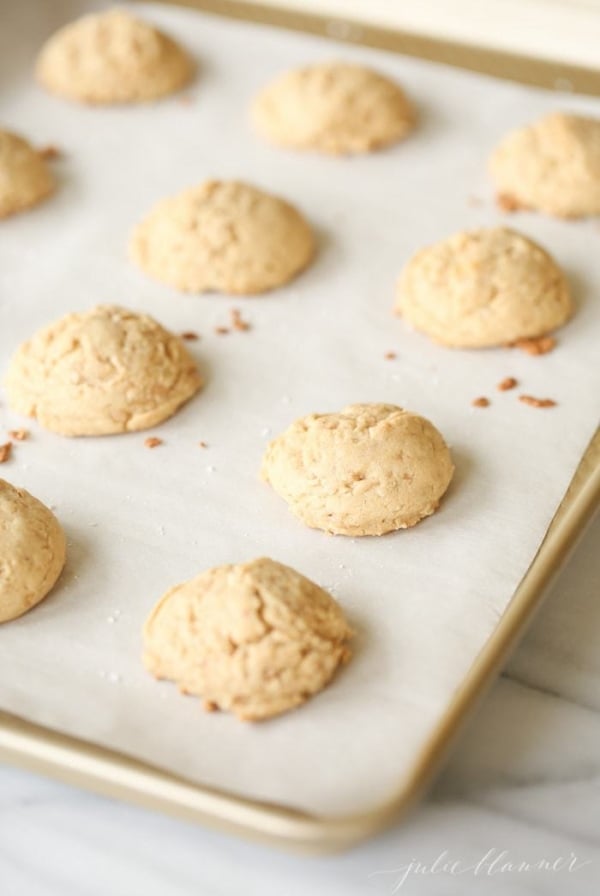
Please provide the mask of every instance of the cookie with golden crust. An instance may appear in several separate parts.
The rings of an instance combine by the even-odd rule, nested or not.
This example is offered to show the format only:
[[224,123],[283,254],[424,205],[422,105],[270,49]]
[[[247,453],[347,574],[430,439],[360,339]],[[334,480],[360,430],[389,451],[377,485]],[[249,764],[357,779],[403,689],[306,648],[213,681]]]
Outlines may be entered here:
[[98,306],[86,312],[69,314],[39,331],[19,347],[10,364],[6,381],[6,390],[11,407],[18,412],[37,419],[44,428],[66,436],[88,436],[121,433],[155,426],[169,417],[201,388],[202,381],[195,363],[180,340],[148,315],[136,313],[117,306]]
[[553,113],[532,124],[508,134],[494,152],[490,160],[490,171],[501,205],[510,210],[529,209],[564,218],[576,218],[600,214],[600,120],[573,114]]
[[438,430],[426,419],[394,405],[382,404],[359,404],[346,407],[340,413],[314,414],[298,419],[268,445],[262,461],[262,476],[288,504],[292,512],[308,526],[336,534],[355,536],[377,535],[412,526],[435,511],[452,478],[454,469],[448,448]]
[[306,267],[314,255],[315,241],[311,228],[299,212],[284,200],[238,181],[207,181],[201,185],[159,202],[134,231],[130,246],[130,255],[140,268],[154,278],[185,292],[198,293],[212,291],[241,295],[262,293],[287,283]]
[[175,681],[183,692],[202,697],[208,707],[230,711],[243,720],[262,720],[297,707],[326,686],[338,668],[350,655],[347,645],[352,633],[338,604],[327,592],[291,568],[266,557],[244,564],[215,567],[168,591],[154,608],[144,627],[144,665],[156,677]]
[[402,140],[414,126],[415,114],[413,107],[400,87],[388,78],[368,68],[358,65],[339,62],[328,62],[305,67],[283,73],[259,93],[251,107],[251,118],[256,129],[266,140],[281,146],[336,155],[366,153]]
[[558,265],[542,247],[516,231],[502,228],[492,228],[458,233],[449,238],[417,252],[404,268],[398,283],[395,310],[410,324],[442,345],[463,348],[475,348],[505,345],[522,339],[535,338],[549,333],[564,324],[572,314],[573,307],[567,280]]
[[22,136],[6,131],[0,131],[0,219],[36,205],[54,191],[54,179],[43,157]]
[[119,9],[112,9],[105,12],[85,16],[63,27],[52,36],[41,49],[36,64],[36,78],[48,90],[67,99],[89,104],[114,104],[144,102],[158,99],[179,90],[191,80],[195,67],[189,56],[176,42],[156,28]]
[[64,566],[66,553],[66,539],[60,524],[52,512],[41,502],[23,489],[17,488],[0,478],[0,624],[21,616],[45,598],[55,584]]

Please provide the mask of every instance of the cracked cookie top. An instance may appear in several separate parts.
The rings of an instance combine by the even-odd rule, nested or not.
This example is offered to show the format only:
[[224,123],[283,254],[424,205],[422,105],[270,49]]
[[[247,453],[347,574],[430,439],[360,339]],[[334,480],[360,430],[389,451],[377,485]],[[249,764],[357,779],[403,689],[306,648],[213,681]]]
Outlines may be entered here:
[[576,218],[600,214],[600,120],[572,114],[552,113],[529,125],[509,133],[501,142],[492,155],[489,165],[500,205],[507,210],[530,209],[565,218]]
[[144,627],[144,665],[154,676],[177,682],[181,692],[203,697],[206,709],[229,710],[242,720],[261,720],[289,710],[301,704],[327,684],[340,664],[350,658],[347,641],[353,636],[340,607],[327,592],[291,568],[268,558],[261,558],[245,564],[220,566],[209,570],[167,592],[152,611]]
[[195,293],[214,291],[235,294],[261,293],[284,284],[305,268],[314,254],[315,242],[309,225],[296,209],[283,200],[241,182],[212,180],[159,202],[134,231],[130,248],[132,258],[147,274],[182,291]]
[[381,535],[391,531],[412,526],[435,511],[450,482],[454,470],[449,451],[440,433],[428,420],[394,405],[380,404],[357,404],[346,407],[339,413],[309,415],[299,419],[267,446],[262,465],[262,476],[288,504],[291,511],[307,525],[336,534],[354,536]]
[[168,418],[201,387],[202,381],[195,363],[179,339],[147,315],[133,312],[117,306],[96,306],[87,312],[69,314],[41,330],[19,347],[10,364],[6,384],[9,403],[14,410],[37,419],[42,427],[67,436],[104,435],[148,428]]
[[518,340],[542,336],[564,324],[573,311],[568,283],[562,271],[549,254],[533,241],[510,229],[491,228],[457,233],[448,239],[418,251],[404,268],[398,283],[395,309],[410,324],[442,345],[470,348],[506,345]]
[[92,104],[132,103],[153,100],[177,91],[191,79],[195,65],[180,46],[159,30],[117,8],[98,14],[87,15],[60,29],[43,46],[36,63],[36,74],[39,81],[47,90],[71,100]]
[[399,85],[378,73],[362,66],[338,62],[328,62],[305,67],[283,73],[263,89],[252,104],[251,115],[255,128],[263,137],[276,144],[290,148],[313,150],[336,155],[368,152],[401,140],[414,126],[415,112]]
[[27,141],[18,135],[7,131],[0,131],[0,219],[35,205],[52,192],[54,188],[54,180],[44,159]]
[[16,488],[0,478],[0,623],[19,617],[41,601],[56,583],[65,562],[66,542],[62,528],[52,512],[41,502],[23,489]]

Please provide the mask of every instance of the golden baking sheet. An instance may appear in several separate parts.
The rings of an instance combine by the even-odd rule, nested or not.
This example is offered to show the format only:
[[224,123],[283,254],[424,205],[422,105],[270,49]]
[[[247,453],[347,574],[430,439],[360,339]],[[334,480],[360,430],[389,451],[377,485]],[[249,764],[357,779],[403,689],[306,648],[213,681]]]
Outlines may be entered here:
[[[441,83],[455,82],[478,97],[465,110],[484,108],[491,93],[503,105],[502,122],[522,113],[518,90],[357,47],[346,52],[396,73],[427,111],[421,130],[404,148],[345,165],[272,151],[239,129],[247,98],[270,69],[332,52],[330,44],[260,30],[252,43],[240,26],[173,10],[173,29],[196,43],[208,69],[189,105],[165,104],[155,111],[78,110],[18,88],[5,102],[4,117],[50,143],[62,136],[69,149],[64,190],[42,211],[12,224],[4,245],[17,258],[24,239],[36,246],[50,232],[62,235],[39,260],[45,291],[39,292],[39,270],[10,269],[19,303],[5,308],[2,349],[58,313],[111,298],[149,311],[174,330],[201,329],[199,355],[211,374],[206,394],[165,427],[165,453],[141,454],[135,437],[67,443],[36,431],[30,465],[21,449],[6,475],[52,502],[53,494],[73,541],[71,575],[51,599],[2,633],[23,677],[13,674],[0,733],[0,755],[99,790],[296,849],[337,849],[367,835],[410,804],[430,778],[468,709],[496,671],[598,498],[597,443],[525,579],[509,602],[593,429],[597,400],[582,388],[595,343],[596,309],[589,301],[591,227],[520,217],[517,225],[541,240],[573,269],[580,311],[553,354],[538,360],[508,352],[445,353],[388,319],[394,275],[409,250],[453,228],[496,220],[482,166],[484,157],[475,115],[462,121]],[[401,762],[395,738],[383,759],[397,761],[377,783],[362,770],[355,794],[340,775],[329,797],[301,776],[315,761],[294,761],[294,748],[328,738],[339,717],[353,729],[368,705],[376,737],[382,720],[396,736],[403,721],[381,716],[384,705],[398,713],[411,701],[394,683],[402,680],[397,666],[382,676],[390,696],[360,686],[374,655],[367,638],[359,643],[355,660],[328,691],[297,713],[251,731],[226,718],[198,718],[193,704],[146,680],[137,660],[139,624],[162,588],[210,564],[267,550],[335,589],[341,601],[373,630],[376,603],[383,615],[411,607],[417,620],[435,606],[417,559],[458,553],[454,582],[446,607],[448,643],[441,643],[433,623],[415,635],[394,616],[399,654],[418,660],[419,638],[450,666],[435,670],[435,719],[416,751]],[[438,515],[409,533],[355,544],[305,531],[254,477],[267,428],[274,434],[299,413],[334,409],[349,400],[374,399],[402,402],[430,416],[451,439],[458,464],[457,482]],[[298,202],[327,236],[319,263],[287,291],[243,305],[256,327],[233,346],[209,335],[230,305],[221,297],[182,298],[142,279],[122,258],[126,230],[156,198],[203,176],[243,175]],[[469,409],[474,382],[478,392],[515,371],[535,395],[550,390],[560,406],[550,413],[494,401],[484,419]],[[227,780],[228,769],[218,764],[221,746],[234,751],[237,743],[256,761],[256,777]],[[411,200],[409,190],[429,181],[429,141],[445,150],[441,174],[456,192],[444,196],[441,183]],[[187,448],[200,427],[219,447],[213,476]],[[191,750],[177,753],[164,734],[171,728],[190,732],[190,743],[213,744],[205,769]],[[184,529],[177,497],[193,487],[216,518],[209,535],[198,507],[190,505]],[[33,646],[43,687],[68,687],[69,701],[31,692],[27,667]],[[73,647],[68,676],[53,666],[47,640],[68,634]],[[231,408],[244,436],[248,465],[230,443]],[[110,600],[118,599],[123,621],[109,633],[103,628]],[[473,663],[459,674],[456,649],[466,637]],[[234,64],[250,45],[256,55],[245,79]],[[128,154],[141,140],[147,151],[133,178]],[[242,483],[255,516],[245,522],[237,509]],[[546,109],[549,98],[523,91],[523,107]],[[493,495],[494,488],[515,490],[511,514]],[[393,575],[412,583],[402,603],[394,599]],[[285,335],[291,331],[306,348],[302,357],[289,354]],[[364,743],[365,755],[378,774],[383,770],[372,740]],[[381,360],[390,341],[401,355],[396,368]],[[325,578],[334,561],[355,577]],[[162,133],[177,134],[177,141],[153,140],[160,112]],[[448,669],[458,684],[439,703]],[[170,723],[157,733],[147,727],[158,713]],[[467,566],[464,558],[480,546],[484,559]],[[96,688],[93,714],[81,702]],[[168,10],[147,10],[170,25]],[[289,776],[280,757],[289,757],[295,773]],[[84,578],[95,568],[101,588]],[[399,202],[392,205],[389,183],[398,189]],[[162,482],[163,490],[147,491],[146,482]],[[377,234],[377,254],[364,239]],[[62,486],[66,460],[71,487]],[[498,543],[489,540],[497,519]],[[453,623],[453,612],[472,624]],[[110,674],[121,684],[108,691]],[[471,191],[482,208],[468,205]],[[115,486],[128,480],[123,498]],[[505,533],[514,520],[514,542]],[[358,332],[363,356],[355,355]],[[130,477],[134,467],[147,478]],[[141,506],[143,519],[128,508]]]

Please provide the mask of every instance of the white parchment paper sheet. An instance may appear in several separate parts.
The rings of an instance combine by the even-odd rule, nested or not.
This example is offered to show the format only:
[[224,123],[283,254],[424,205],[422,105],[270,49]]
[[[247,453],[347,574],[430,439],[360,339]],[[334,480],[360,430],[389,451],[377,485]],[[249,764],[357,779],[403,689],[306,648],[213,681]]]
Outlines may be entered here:
[[[408,771],[455,690],[502,614],[543,536],[597,422],[600,379],[600,235],[597,222],[570,223],[524,214],[508,219],[495,210],[485,172],[486,156],[505,131],[558,106],[600,114],[600,102],[536,91],[397,56],[158,6],[142,7],[149,18],[168,28],[196,54],[202,68],[185,104],[176,98],[148,107],[85,109],[46,95],[32,83],[31,65],[41,38],[82,8],[74,3],[24,3],[2,6],[0,121],[40,144],[54,143],[64,151],[57,195],[37,210],[0,224],[0,351],[3,370],[15,346],[39,327],[69,311],[109,301],[149,312],[175,331],[197,330],[203,340],[190,344],[208,378],[205,391],[158,431],[165,445],[151,452],[142,445],[148,433],[97,439],[66,440],[36,428],[0,473],[54,507],[69,536],[69,564],[53,595],[29,615],[0,628],[0,707],[32,720],[119,750],[199,783],[328,815],[368,809],[385,799]],[[171,684],[156,684],[140,666],[140,630],[147,613],[164,590],[210,566],[266,554],[292,565],[336,594],[358,631],[354,659],[330,688],[300,710],[263,725],[245,725],[224,714],[205,715],[195,699],[181,697]],[[333,538],[302,526],[257,475],[265,443],[298,416],[361,401],[395,402],[432,418],[451,444],[458,472],[439,513],[414,529],[378,539]],[[455,230],[504,221],[544,243],[570,274],[579,307],[553,354],[535,359],[513,350],[459,352],[438,348],[390,315],[396,276],[412,251]],[[237,177],[287,197],[306,213],[320,233],[321,249],[315,265],[289,287],[260,298],[186,297],[146,278],[126,260],[127,234],[156,200],[208,177]],[[285,67],[334,57],[372,64],[404,84],[420,110],[420,127],[406,143],[367,158],[330,159],[272,149],[253,135],[247,123],[247,105],[258,88]],[[558,400],[558,408],[541,412],[518,403],[516,392],[497,393],[494,386],[508,374],[517,377],[526,393]],[[254,329],[220,338],[212,331],[239,306]],[[27,425],[1,402],[1,430]],[[488,410],[474,410],[470,401],[481,393],[493,399]]]

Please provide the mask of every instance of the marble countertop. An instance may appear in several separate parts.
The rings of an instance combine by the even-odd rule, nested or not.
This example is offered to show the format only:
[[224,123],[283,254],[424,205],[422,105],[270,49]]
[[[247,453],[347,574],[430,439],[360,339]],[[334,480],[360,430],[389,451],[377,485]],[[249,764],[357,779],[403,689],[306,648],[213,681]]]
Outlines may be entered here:
[[592,896],[600,886],[600,551],[600,516],[591,526],[554,587],[520,647],[466,731],[429,798],[408,819],[345,855],[317,859],[292,857],[89,794],[7,767],[0,766],[0,893],[4,896],[207,896],[226,894],[273,896],[382,894],[405,893],[415,896],[557,894]]

